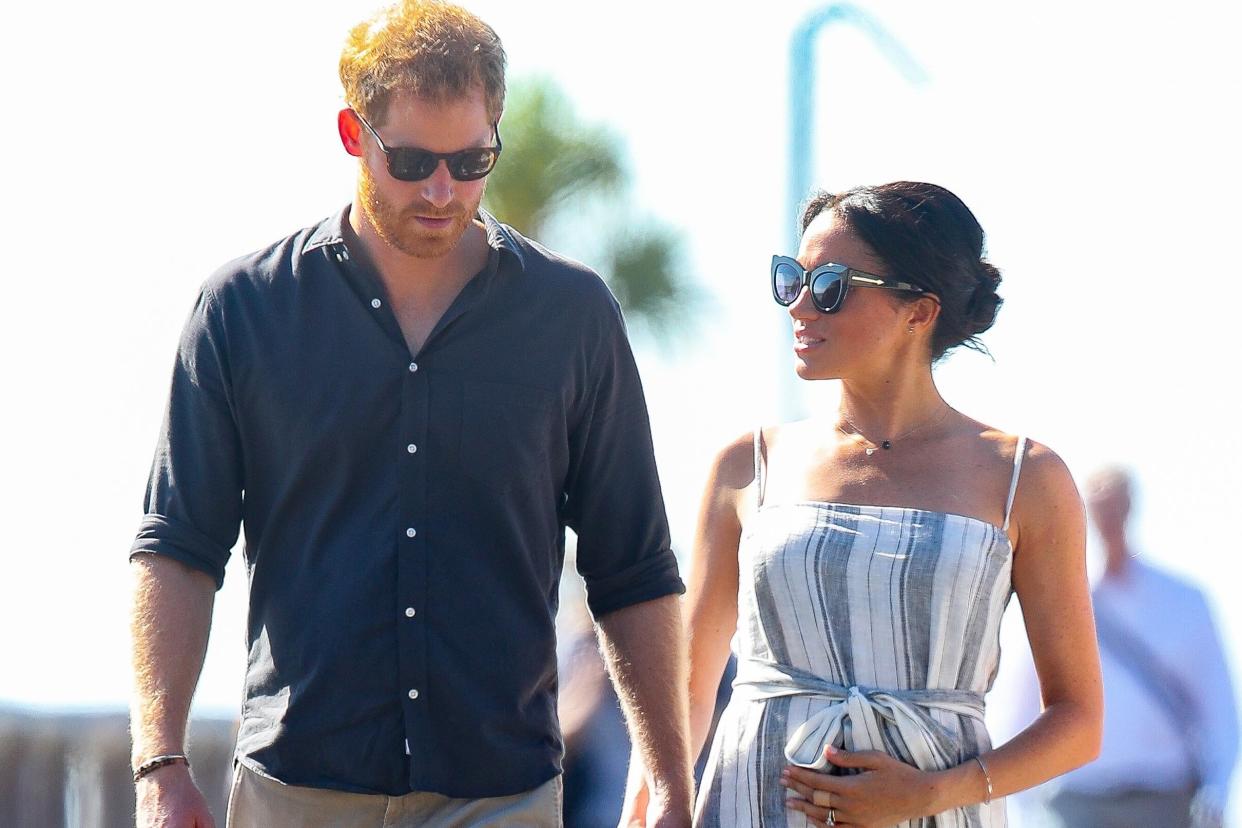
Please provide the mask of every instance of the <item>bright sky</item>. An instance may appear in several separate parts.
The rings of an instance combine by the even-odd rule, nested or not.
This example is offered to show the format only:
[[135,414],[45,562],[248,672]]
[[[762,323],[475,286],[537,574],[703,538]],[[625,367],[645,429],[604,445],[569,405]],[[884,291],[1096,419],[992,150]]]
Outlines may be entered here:
[[[1229,518],[1241,490],[1237,356],[1242,270],[1234,242],[1242,180],[1237,102],[1242,66],[1224,3],[1194,0],[1174,6],[1058,1],[1022,6],[973,0],[920,3],[877,0],[864,7],[922,63],[928,82],[911,87],[857,29],[830,27],[819,40],[816,180],[828,189],[911,177],[947,185],[965,199],[988,231],[991,258],[1003,269],[1005,306],[986,340],[996,360],[963,353],[938,371],[943,392],[961,410],[1052,445],[1080,477],[1105,460],[1129,463],[1142,483],[1138,535],[1149,558],[1205,585],[1237,666],[1242,664],[1241,544]],[[6,263],[0,314],[0,361],[6,386],[3,492],[9,547],[0,598],[0,703],[84,707],[123,705],[128,691],[126,553],[137,524],[177,336],[200,282],[222,262],[316,221],[349,199],[354,167],[336,142],[334,119],[341,97],[334,67],[345,32],[374,2],[223,1],[193,8],[136,0],[101,5],[73,0],[51,6],[29,3],[3,13],[0,60],[9,106],[1,153]],[[828,412],[833,391],[793,384],[782,313],[767,296],[767,259],[786,248],[787,47],[795,23],[819,4],[769,1],[743,16],[701,3],[470,2],[504,38],[514,74],[545,72],[563,86],[586,118],[608,122],[626,140],[640,206],[684,230],[696,300],[686,311],[692,334],[668,349],[638,340],[675,540],[684,555],[703,474],[714,451],[731,436],[794,411]],[[244,572],[237,556],[222,594],[197,709],[236,710],[243,664]],[[549,240],[573,254],[571,238]]]

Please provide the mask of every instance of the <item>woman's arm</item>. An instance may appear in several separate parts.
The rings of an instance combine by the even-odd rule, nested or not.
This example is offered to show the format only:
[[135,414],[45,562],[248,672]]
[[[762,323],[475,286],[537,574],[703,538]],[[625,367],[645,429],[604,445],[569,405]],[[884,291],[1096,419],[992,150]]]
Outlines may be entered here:
[[753,492],[745,496],[754,476],[752,435],[748,435],[733,442],[718,454],[710,473],[702,500],[691,559],[687,595],[687,627],[690,654],[691,754],[697,759],[703,749],[715,708],[719,683],[729,656],[730,643],[737,626],[739,571],[738,551],[742,529],[741,520],[742,508],[753,508]]
[[[1033,443],[1023,467],[1010,525],[1017,536],[1012,579],[1022,608],[1041,689],[1043,711],[1032,724],[1004,745],[981,756],[994,799],[1035,786],[1094,759],[1099,752],[1103,704],[1098,653],[1085,566],[1085,520],[1079,494],[1063,461],[1047,448]],[[829,792],[838,822],[879,827],[984,801],[989,783],[980,764],[972,759],[945,771],[923,772],[881,753],[867,751],[830,755],[832,763],[871,771],[853,776],[829,776],[798,768],[790,770],[791,786],[802,796],[793,807],[823,821],[828,811],[808,800],[826,801],[823,792]]]
[[[1034,722],[1007,743],[981,757],[990,775],[994,797],[1002,797],[1038,785],[1093,760],[1099,754],[1103,708],[1102,685],[1085,559],[1085,520],[1081,500],[1069,470],[1056,454],[1040,444],[1032,443],[1019,483],[1010,526],[1016,529],[1013,582],[1021,607],[1039,681],[1043,710]],[[987,785],[980,787],[982,772],[973,761],[946,772],[944,797],[935,804],[954,807],[980,801]]]
[[[692,759],[700,754],[711,724],[719,682],[729,655],[729,644],[737,625],[738,549],[741,533],[740,510],[743,502],[752,502],[744,494],[754,477],[752,438],[748,435],[726,446],[715,458],[703,494],[687,580],[686,619],[689,645],[690,751]],[[632,754],[625,804],[620,825],[642,825],[646,807],[646,771],[636,753]]]
[[1099,754],[1103,708],[1102,683],[1085,560],[1085,520],[1080,498],[1068,469],[1057,455],[1040,444],[1032,444],[1015,499],[1012,524],[1017,530],[1013,576],[1040,685],[1043,712],[1021,733],[983,758],[988,767],[996,796],[1002,796],[1035,786],[1093,760]]

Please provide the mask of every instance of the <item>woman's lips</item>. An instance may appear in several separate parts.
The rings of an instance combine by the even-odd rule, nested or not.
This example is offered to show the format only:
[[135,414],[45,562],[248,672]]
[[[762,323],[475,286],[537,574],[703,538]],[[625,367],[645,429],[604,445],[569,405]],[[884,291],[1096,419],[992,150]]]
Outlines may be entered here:
[[794,351],[800,353],[811,350],[824,343],[824,339],[810,335],[806,333],[795,333]]

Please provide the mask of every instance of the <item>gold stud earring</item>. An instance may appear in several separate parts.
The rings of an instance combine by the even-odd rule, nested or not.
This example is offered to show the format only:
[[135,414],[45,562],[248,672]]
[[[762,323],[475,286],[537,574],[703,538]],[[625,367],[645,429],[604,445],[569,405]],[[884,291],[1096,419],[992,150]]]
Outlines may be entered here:
[[912,327],[908,327],[907,330],[908,333],[913,334],[914,332],[914,328]]

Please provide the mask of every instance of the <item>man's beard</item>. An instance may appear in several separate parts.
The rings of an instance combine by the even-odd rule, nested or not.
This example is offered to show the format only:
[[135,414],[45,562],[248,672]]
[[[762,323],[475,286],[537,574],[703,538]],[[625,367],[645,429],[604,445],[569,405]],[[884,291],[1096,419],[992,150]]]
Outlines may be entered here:
[[[443,208],[436,208],[425,202],[402,207],[383,201],[370,170],[364,165],[360,165],[359,195],[363,212],[379,237],[387,244],[407,255],[419,258],[440,258],[453,250],[473,220],[478,204],[469,205],[453,202]],[[417,216],[452,219],[450,225],[442,230],[430,230],[419,226]]]

